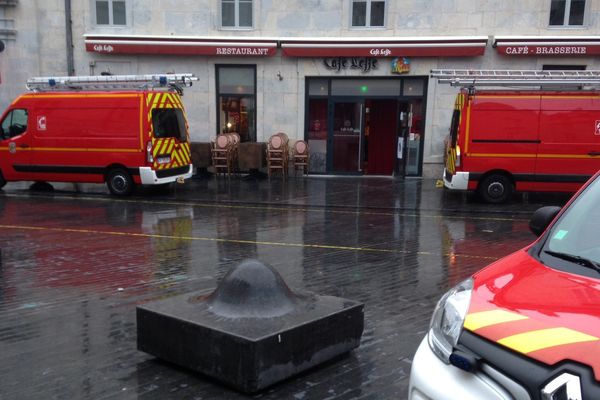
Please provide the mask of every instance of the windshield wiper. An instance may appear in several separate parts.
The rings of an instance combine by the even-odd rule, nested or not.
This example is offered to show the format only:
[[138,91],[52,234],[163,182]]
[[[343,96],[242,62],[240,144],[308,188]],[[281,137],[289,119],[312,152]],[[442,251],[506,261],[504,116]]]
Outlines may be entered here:
[[566,253],[552,251],[550,250],[545,250],[544,253],[548,254],[554,257],[560,258],[577,264],[594,270],[600,273],[600,263],[594,261],[583,257]]

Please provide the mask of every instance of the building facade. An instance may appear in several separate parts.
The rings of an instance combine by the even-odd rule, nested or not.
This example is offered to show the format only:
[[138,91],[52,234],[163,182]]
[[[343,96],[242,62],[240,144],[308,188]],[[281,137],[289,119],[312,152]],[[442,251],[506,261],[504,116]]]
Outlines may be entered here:
[[168,73],[194,73],[199,79],[192,88],[186,88],[184,99],[193,142],[208,142],[221,132],[238,132],[243,141],[265,142],[275,132],[284,132],[292,139],[303,139],[309,142],[311,154],[310,173],[329,174],[416,176],[441,176],[443,152],[457,90],[429,78],[430,69],[600,69],[600,0],[536,0],[506,1],[426,0],[317,0],[290,1],[252,0],[66,0],[34,1],[0,0],[0,38],[6,45],[0,56],[0,106],[4,107],[25,89],[25,80],[35,76]]

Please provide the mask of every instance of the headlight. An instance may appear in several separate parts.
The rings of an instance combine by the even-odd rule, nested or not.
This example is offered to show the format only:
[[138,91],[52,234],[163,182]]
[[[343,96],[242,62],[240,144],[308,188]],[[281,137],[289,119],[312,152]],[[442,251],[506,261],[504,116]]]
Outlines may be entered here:
[[465,317],[469,307],[473,285],[473,279],[469,278],[456,286],[446,293],[439,301],[433,313],[430,325],[430,330],[428,336],[428,343],[433,352],[445,363],[449,363],[449,358],[457,342],[462,329]]

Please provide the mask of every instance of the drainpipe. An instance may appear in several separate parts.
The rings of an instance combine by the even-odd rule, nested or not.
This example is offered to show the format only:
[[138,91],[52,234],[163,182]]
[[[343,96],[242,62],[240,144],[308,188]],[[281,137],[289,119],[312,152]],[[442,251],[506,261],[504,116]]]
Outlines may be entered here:
[[73,46],[72,21],[71,14],[71,0],[65,0],[65,18],[66,40],[66,50],[67,72],[68,76],[72,76],[75,75],[74,61]]

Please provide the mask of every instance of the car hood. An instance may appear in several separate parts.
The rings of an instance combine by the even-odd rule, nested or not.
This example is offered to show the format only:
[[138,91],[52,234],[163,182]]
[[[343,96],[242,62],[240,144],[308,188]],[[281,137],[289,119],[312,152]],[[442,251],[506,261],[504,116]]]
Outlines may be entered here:
[[545,266],[522,250],[494,263],[474,276],[474,285],[469,310],[464,323],[465,329],[496,343],[548,365],[553,365],[564,360],[572,360],[592,367],[597,380],[600,380],[600,279],[595,279],[559,271]]

